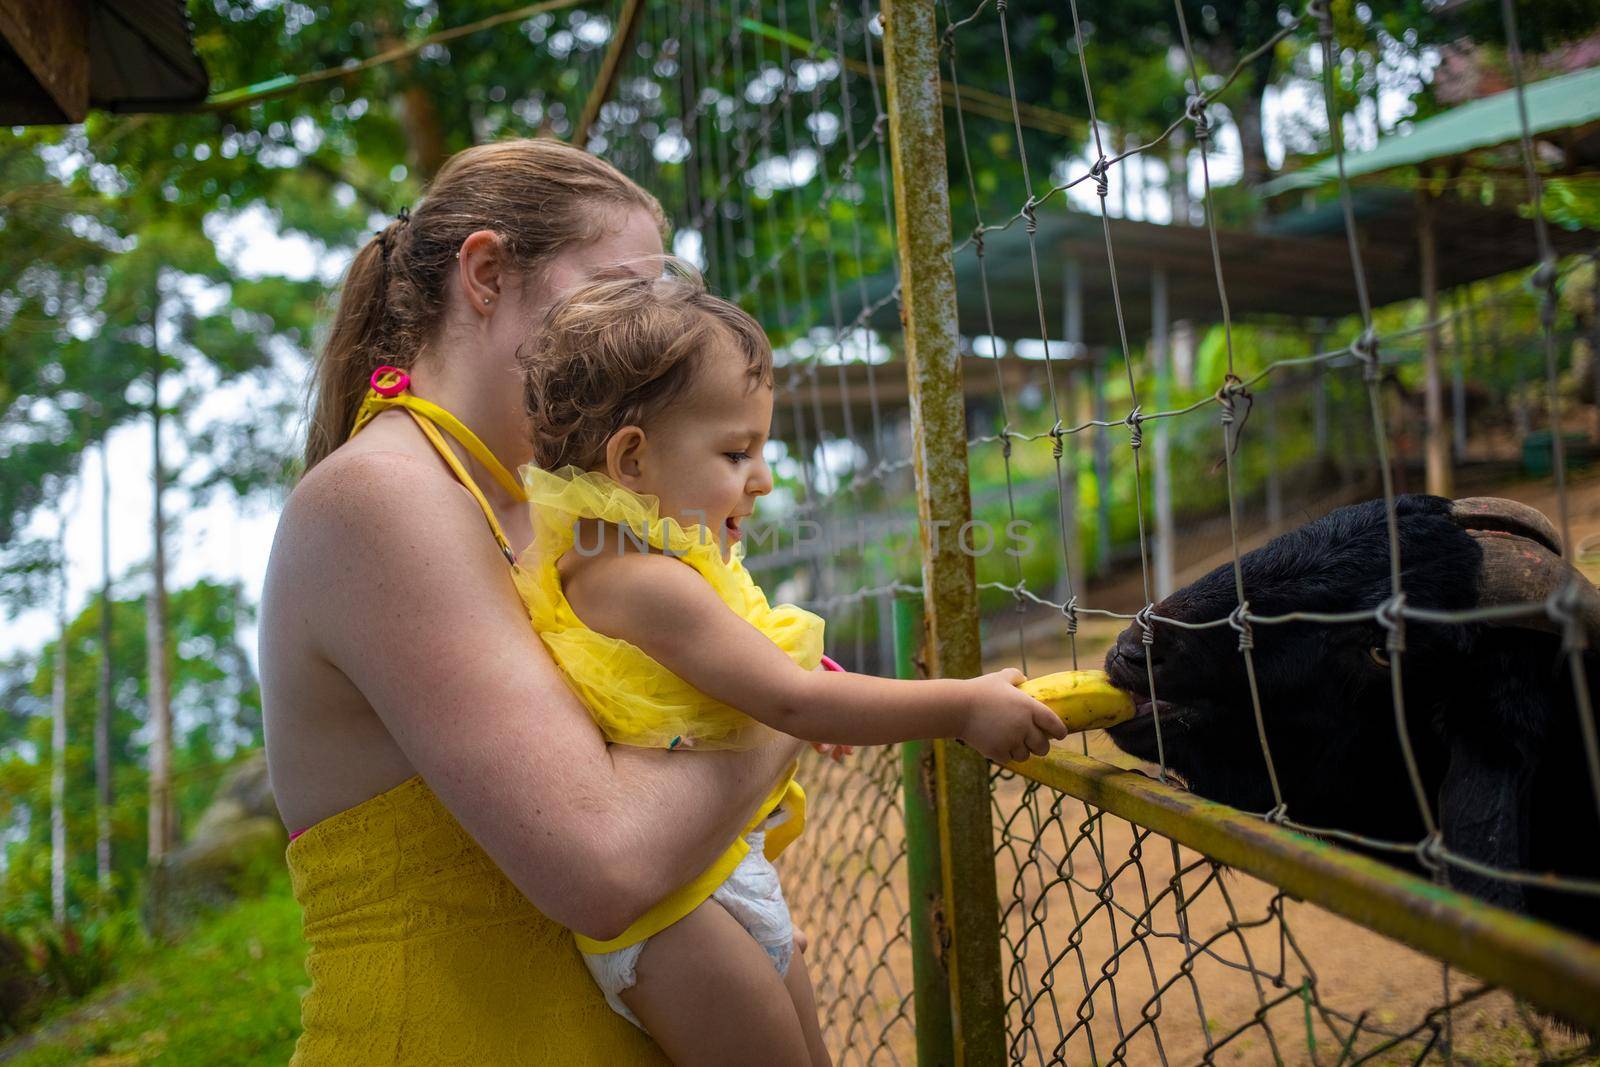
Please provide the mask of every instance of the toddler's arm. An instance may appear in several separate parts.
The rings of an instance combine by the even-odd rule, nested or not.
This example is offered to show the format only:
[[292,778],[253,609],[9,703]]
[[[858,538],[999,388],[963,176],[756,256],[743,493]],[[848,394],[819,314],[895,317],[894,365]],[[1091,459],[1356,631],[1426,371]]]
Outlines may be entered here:
[[576,612],[591,629],[634,644],[695,688],[782,732],[814,742],[865,745],[938,737],[959,737],[993,760],[1019,760],[1048,751],[1049,739],[1066,736],[1064,724],[1049,708],[1014,687],[1024,679],[1019,671],[1005,670],[974,679],[896,680],[857,674],[803,670],[761,632],[726,606],[698,573],[680,561],[660,554],[606,554],[583,561],[564,581],[564,592]]

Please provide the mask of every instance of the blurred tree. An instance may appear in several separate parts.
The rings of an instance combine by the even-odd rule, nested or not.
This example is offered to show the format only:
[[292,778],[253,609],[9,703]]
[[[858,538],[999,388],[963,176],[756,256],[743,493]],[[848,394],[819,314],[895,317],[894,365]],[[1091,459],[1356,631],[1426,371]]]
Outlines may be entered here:
[[[92,729],[98,710],[102,617],[109,617],[116,679],[108,744],[115,781],[115,803],[110,813],[114,893],[124,894],[134,886],[148,850],[148,771],[139,758],[149,729],[149,694],[144,675],[146,597],[105,602],[97,597],[68,623],[65,646],[67,738],[63,766],[69,921],[80,917],[97,898],[98,874],[94,845],[98,822]],[[203,581],[171,593],[169,643],[174,731],[172,789],[178,826],[190,824],[208,802],[219,773],[236,755],[261,745],[260,693],[238,632],[253,616],[238,587]],[[38,652],[0,664],[0,826],[10,827],[4,876],[0,881],[0,925],[43,920],[50,916],[51,715],[47,714],[59,641],[53,641]]]

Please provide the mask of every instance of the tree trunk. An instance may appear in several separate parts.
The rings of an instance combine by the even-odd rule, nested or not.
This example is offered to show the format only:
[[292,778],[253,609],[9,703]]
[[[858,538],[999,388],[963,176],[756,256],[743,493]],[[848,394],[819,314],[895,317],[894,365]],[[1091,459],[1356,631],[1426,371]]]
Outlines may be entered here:
[[432,95],[421,86],[409,85],[399,96],[401,125],[406,134],[412,167],[423,182],[431,181],[449,155],[437,106]]
[[1450,432],[1444,411],[1438,318],[1437,267],[1433,195],[1424,187],[1419,190],[1419,231],[1422,289],[1428,327],[1425,333],[1424,369],[1425,441],[1425,487],[1428,494],[1451,497]]
[[55,656],[52,695],[51,766],[51,887],[52,919],[58,928],[64,926],[66,918],[66,852],[65,773],[67,730],[67,662],[68,630],[65,549],[66,514],[61,514],[61,531],[59,539],[58,641]]
[[161,455],[161,416],[159,395],[162,373],[158,333],[160,301],[158,295],[152,322],[152,405],[153,459],[152,466],[153,502],[151,585],[147,605],[147,627],[149,714],[150,727],[148,860],[154,866],[173,846],[171,787],[171,733],[170,684],[166,652],[167,636],[164,536],[164,520],[162,502],[164,483]]
[[[1093,458],[1097,488],[1096,549],[1096,576],[1103,578],[1110,574],[1111,562],[1111,459],[1108,433],[1098,429],[1093,435]],[[1096,350],[1092,357],[1092,418],[1101,422],[1108,421],[1108,379],[1107,359],[1104,352]]]
[[1168,165],[1169,169],[1168,190],[1173,225],[1190,225],[1190,201],[1188,188],[1187,139],[1183,129],[1174,131],[1168,142]]
[[1248,188],[1256,188],[1269,179],[1271,172],[1266,155],[1262,119],[1265,83],[1251,84],[1235,118],[1240,137],[1243,165],[1241,181]]
[[1382,76],[1382,60],[1383,46],[1381,40],[1376,40],[1370,54],[1372,67],[1373,83],[1371,99],[1373,107],[1373,124],[1375,140],[1381,140],[1384,133],[1381,109],[1381,98],[1383,89]]
[[[1083,549],[1078,518],[1079,485],[1078,446],[1075,434],[1063,439],[1063,457],[1060,470],[1060,494],[1058,517],[1060,523],[1064,565],[1056,586],[1056,599],[1065,603],[1070,595],[1080,591],[1085,578]],[[1081,368],[1085,355],[1083,321],[1084,314],[1081,265],[1076,258],[1065,260],[1063,275],[1063,338],[1067,342],[1069,359],[1068,388],[1069,422],[1077,423],[1075,406],[1084,391],[1084,377]]]
[[[1175,590],[1175,526],[1174,522],[1169,419],[1155,422],[1152,437],[1152,489],[1155,523],[1153,551],[1154,599],[1158,602]],[[1150,375],[1153,379],[1155,405],[1158,410],[1165,410],[1170,400],[1170,367],[1171,333],[1169,320],[1168,277],[1164,269],[1156,269],[1151,276],[1152,310],[1152,327],[1148,350]],[[1106,436],[1102,430],[1097,436]]]
[[99,627],[100,661],[96,723],[94,736],[96,789],[96,854],[97,882],[103,901],[111,888],[111,812],[113,801],[110,744],[113,687],[110,546],[109,432],[101,447],[101,549],[102,579]]
[[[431,93],[424,87],[415,83],[416,65],[412,58],[404,58],[393,65],[394,74],[402,84],[394,96],[395,110],[407,143],[409,163],[416,176],[424,182],[431,181],[447,158],[448,153],[438,107]],[[401,46],[405,43],[393,32],[386,19],[379,18],[375,27],[381,49],[387,51]]]

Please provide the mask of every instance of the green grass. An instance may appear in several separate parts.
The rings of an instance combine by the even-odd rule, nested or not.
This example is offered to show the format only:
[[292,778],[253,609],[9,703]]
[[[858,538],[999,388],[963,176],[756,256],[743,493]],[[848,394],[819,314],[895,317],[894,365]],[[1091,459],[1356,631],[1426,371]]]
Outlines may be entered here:
[[266,896],[242,902],[201,921],[179,943],[147,949],[119,964],[119,978],[36,1029],[37,1045],[6,1061],[6,1067],[45,1067],[60,1064],[129,1067],[142,1064],[280,1066],[289,1060],[299,1028],[299,997],[306,984],[300,913],[285,884],[277,884]]

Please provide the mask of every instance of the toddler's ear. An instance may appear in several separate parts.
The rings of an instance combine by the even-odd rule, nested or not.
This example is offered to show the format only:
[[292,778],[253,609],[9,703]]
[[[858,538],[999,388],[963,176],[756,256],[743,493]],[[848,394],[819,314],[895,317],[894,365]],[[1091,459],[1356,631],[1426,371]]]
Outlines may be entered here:
[[644,431],[639,427],[630,425],[617,430],[607,441],[605,457],[607,475],[623,486],[637,491],[642,477],[641,457],[646,443]]

